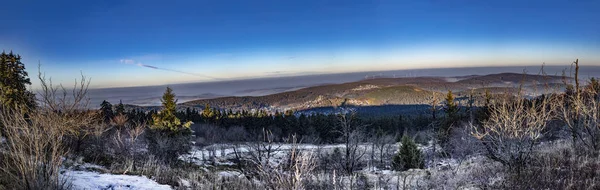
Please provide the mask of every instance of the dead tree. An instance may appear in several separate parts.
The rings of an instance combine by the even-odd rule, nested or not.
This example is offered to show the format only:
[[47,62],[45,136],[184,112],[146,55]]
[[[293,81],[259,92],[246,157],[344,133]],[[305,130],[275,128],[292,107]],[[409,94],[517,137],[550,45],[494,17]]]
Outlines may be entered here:
[[341,133],[342,142],[344,146],[343,168],[347,174],[351,175],[356,169],[359,164],[361,159],[366,153],[366,149],[361,147],[360,148],[360,144],[365,138],[364,134],[357,129],[367,126],[356,123],[356,114],[353,112],[348,114],[338,114],[338,118],[339,130],[335,132]]

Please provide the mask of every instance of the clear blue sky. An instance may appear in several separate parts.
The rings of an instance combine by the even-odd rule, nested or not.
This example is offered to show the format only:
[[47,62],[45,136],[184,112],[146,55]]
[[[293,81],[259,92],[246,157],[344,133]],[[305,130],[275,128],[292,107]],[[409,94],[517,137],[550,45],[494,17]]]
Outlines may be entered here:
[[42,70],[59,82],[70,82],[78,76],[80,71],[92,78],[93,87],[149,85],[201,81],[321,73],[439,67],[507,65],[568,64],[577,57],[587,64],[600,64],[600,1],[586,0],[552,1],[525,1],[521,0],[489,1],[468,0],[460,1],[433,0],[413,1],[388,0],[370,1],[333,0],[329,1],[255,0],[231,1],[227,0],[211,1],[123,1],[111,0],[94,2],[86,1],[22,1],[1,2],[0,48],[21,54],[31,75],[37,74],[37,62],[41,62]]

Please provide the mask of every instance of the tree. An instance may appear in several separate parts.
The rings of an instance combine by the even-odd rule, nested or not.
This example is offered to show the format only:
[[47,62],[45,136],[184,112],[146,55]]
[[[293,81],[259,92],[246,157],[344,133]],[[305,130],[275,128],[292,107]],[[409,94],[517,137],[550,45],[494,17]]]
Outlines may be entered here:
[[[566,125],[570,131],[572,136],[572,140],[574,148],[586,148],[594,155],[600,155],[600,108],[600,87],[599,83],[595,78],[591,78],[587,86],[584,88],[579,89],[577,81],[576,84],[576,88],[564,96],[562,105],[560,107],[560,118]],[[578,76],[578,59],[573,63],[576,65],[575,76]],[[576,82],[579,78],[575,78]]]
[[445,99],[446,103],[444,108],[447,118],[456,118],[459,110],[458,106],[454,100],[455,99],[453,93],[452,95],[452,91],[448,91],[447,95]]
[[484,105],[480,108],[477,111],[476,119],[476,123],[479,125],[480,125],[489,118],[489,108],[492,100],[492,96],[489,90],[487,89],[485,89],[484,96]]
[[364,134],[357,130],[366,126],[364,125],[360,125],[360,122],[354,112],[353,112],[349,114],[342,113],[337,115],[338,119],[339,129],[338,133],[341,133],[341,138],[344,146],[343,168],[350,176],[356,170],[362,157],[366,154],[366,149],[360,147],[360,143],[364,141]]
[[190,127],[192,123],[190,122],[183,123],[175,116],[176,110],[176,105],[177,101],[171,88],[168,87],[163,95],[161,100],[163,108],[159,113],[152,116],[153,122],[149,131],[149,151],[161,158],[173,161],[177,159],[179,155],[186,153],[191,149],[190,143],[191,137],[191,131]]
[[440,144],[445,145],[445,144],[448,140],[450,131],[452,127],[459,118],[458,113],[459,109],[458,106],[454,100],[454,96],[452,93],[452,91],[448,91],[447,95],[445,99],[445,103],[444,110],[446,114],[446,118],[440,127],[438,134],[440,136],[438,137]]
[[125,109],[123,104],[121,99],[119,103],[119,104],[116,105],[115,110],[115,115],[123,115],[125,113]]
[[204,110],[202,112],[202,117],[206,123],[210,123],[215,116],[215,114],[211,108],[209,104],[206,104]]
[[[388,150],[396,141],[392,135],[386,135],[384,131],[380,128],[374,133],[372,141],[373,139],[372,146],[373,144],[372,153],[373,154],[377,153],[379,158],[379,165],[382,166],[384,165],[384,158],[386,157]],[[371,158],[373,161],[374,156],[372,154]]]
[[2,52],[0,55],[0,107],[4,107],[9,108],[31,109],[35,107],[35,95],[26,89],[26,85],[31,85],[31,82],[26,71],[24,65],[21,61],[21,57],[12,53],[13,52],[8,53]]
[[100,111],[105,122],[110,122],[114,115],[113,111],[113,107],[111,103],[105,100],[101,103],[101,106]]
[[422,153],[412,139],[407,136],[403,136],[400,148],[398,153],[394,157],[392,163],[392,168],[395,170],[402,171],[407,170],[413,168],[420,168],[420,169],[424,168],[424,161]]

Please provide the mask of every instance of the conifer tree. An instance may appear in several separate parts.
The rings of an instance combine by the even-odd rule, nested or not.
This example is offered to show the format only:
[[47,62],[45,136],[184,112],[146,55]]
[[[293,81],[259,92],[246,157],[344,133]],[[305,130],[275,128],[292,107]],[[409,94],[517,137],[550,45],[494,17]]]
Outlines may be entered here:
[[455,101],[453,100],[455,99],[453,93],[452,95],[452,91],[448,91],[446,98],[445,97],[446,104],[444,108],[447,118],[451,118],[453,119],[457,117],[458,111],[458,107]]
[[206,104],[204,110],[202,112],[202,117],[206,123],[211,123],[213,120],[216,114],[215,113],[211,108],[209,104]]
[[8,53],[2,52],[0,55],[0,107],[12,108],[31,109],[35,108],[35,95],[26,89],[26,85],[31,85],[31,82],[26,71],[24,65],[21,61],[21,57],[12,53],[13,52]]
[[424,161],[421,150],[419,150],[417,146],[411,138],[407,136],[403,136],[401,141],[401,145],[397,154],[393,157],[392,164],[392,168],[395,170],[402,171],[407,170],[413,168],[420,168],[420,169],[424,168]]
[[445,146],[446,142],[448,141],[451,128],[455,125],[455,122],[457,122],[459,118],[458,113],[459,109],[454,99],[454,94],[453,96],[452,91],[448,91],[445,101],[444,112],[445,110],[446,117],[443,122],[439,129],[438,133],[438,137],[439,143],[443,146]]
[[169,130],[173,132],[179,132],[183,130],[189,130],[189,126],[191,125],[191,122],[183,123],[176,117],[176,108],[177,100],[175,99],[175,95],[170,87],[168,87],[162,97],[161,101],[163,108],[159,113],[153,116],[154,123],[153,128],[158,129]]
[[176,116],[176,105],[177,101],[171,88],[168,87],[163,95],[161,100],[163,108],[160,112],[152,115],[152,120],[153,122],[147,135],[149,143],[149,151],[158,157],[171,161],[173,161],[177,159],[179,155],[186,153],[191,149],[191,131],[190,127],[193,122],[188,122],[182,123]]
[[102,116],[103,117],[105,122],[109,122],[114,116],[113,109],[113,107],[111,103],[105,100],[101,103],[101,107],[100,109]]
[[492,96],[489,90],[487,89],[486,88],[484,95],[484,103],[483,107],[479,108],[477,112],[476,121],[480,126],[484,121],[486,121],[487,120],[489,116],[488,111],[489,113],[489,108],[491,104],[492,98]]
[[123,104],[121,99],[119,103],[119,104],[116,105],[115,110],[115,115],[123,115],[125,113],[125,109]]

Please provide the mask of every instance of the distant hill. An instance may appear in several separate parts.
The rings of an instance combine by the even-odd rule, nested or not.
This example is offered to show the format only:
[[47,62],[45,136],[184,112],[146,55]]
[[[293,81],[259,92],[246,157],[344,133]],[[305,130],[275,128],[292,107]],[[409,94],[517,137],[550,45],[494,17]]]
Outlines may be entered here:
[[262,96],[221,97],[217,98],[196,100],[183,103],[183,107],[203,107],[207,104],[220,109],[244,110],[265,109],[269,111],[282,110],[319,110],[315,108],[347,106],[372,106],[395,105],[426,105],[433,101],[434,97],[440,102],[449,89],[459,96],[466,96],[474,91],[479,98],[487,88],[491,93],[500,93],[509,90],[516,90],[521,84],[529,93],[533,93],[533,89],[549,84],[554,87],[562,87],[562,77],[508,73],[499,73],[501,74],[463,76],[459,77],[419,77],[397,78],[377,78],[341,84],[332,84],[309,87],[280,93]]

